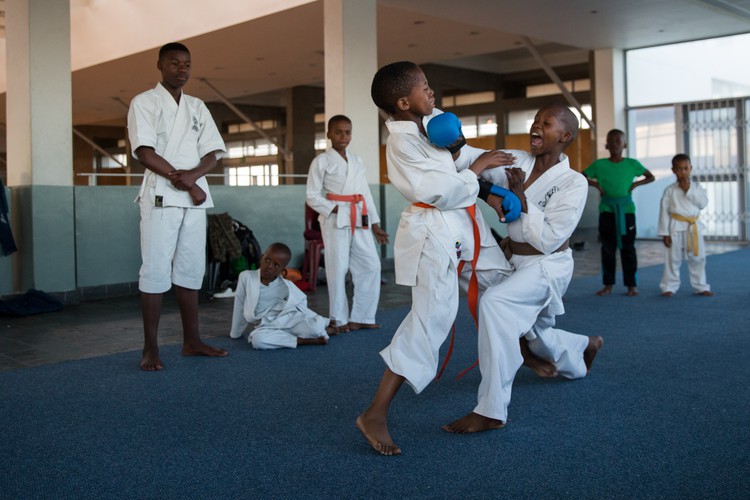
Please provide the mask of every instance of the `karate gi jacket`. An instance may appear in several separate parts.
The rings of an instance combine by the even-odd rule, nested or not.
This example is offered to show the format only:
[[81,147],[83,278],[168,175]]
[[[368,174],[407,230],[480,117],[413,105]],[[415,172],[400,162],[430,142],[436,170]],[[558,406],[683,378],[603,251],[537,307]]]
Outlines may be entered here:
[[[325,227],[323,221],[332,214],[333,209],[338,206],[338,210],[336,214],[336,228],[346,228],[351,226],[351,214],[352,204],[348,202],[328,200],[325,196],[329,193],[340,195],[349,195],[358,194],[363,195],[367,208],[370,225],[381,223],[367,180],[365,166],[360,156],[346,150],[347,161],[335,149],[329,148],[313,160],[309,169],[306,192],[307,204],[314,210],[320,214],[321,227]],[[356,203],[356,227],[362,227],[362,203]]]
[[[397,284],[415,287],[419,260],[426,238],[431,237],[449,255],[455,266],[458,262],[457,244],[463,247],[460,259],[470,261],[473,255],[473,225],[466,208],[475,204],[479,189],[476,175],[469,168],[471,161],[454,161],[451,154],[444,148],[439,148],[431,144],[428,138],[421,134],[416,124],[411,122],[388,120],[386,124],[390,133],[387,141],[386,154],[389,180],[410,204],[402,212],[394,243],[394,264]],[[486,247],[498,245],[477,209],[476,218],[480,233],[481,246]],[[413,203],[425,203],[438,209],[420,208]],[[429,117],[425,117],[425,123],[442,111],[437,110]]]
[[[217,160],[224,156],[226,149],[222,138],[208,109],[200,99],[182,93],[179,105],[168,91],[158,82],[155,88],[137,95],[131,102],[128,114],[128,130],[133,156],[137,159],[136,150],[142,146],[151,147],[175,168],[187,170],[197,167],[204,155],[218,150]],[[147,193],[148,189],[154,187],[155,196],[162,196],[162,206],[195,207],[188,192],[174,188],[168,179],[147,169],[136,201]],[[210,208],[214,206],[205,176],[198,178],[196,183],[206,194],[206,200],[199,208]]]

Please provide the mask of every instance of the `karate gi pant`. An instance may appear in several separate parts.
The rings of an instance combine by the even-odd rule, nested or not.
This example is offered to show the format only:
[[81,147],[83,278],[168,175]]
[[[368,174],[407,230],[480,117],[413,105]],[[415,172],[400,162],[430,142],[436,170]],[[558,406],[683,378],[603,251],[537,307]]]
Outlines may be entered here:
[[[448,335],[455,320],[458,308],[459,290],[459,279],[455,266],[449,256],[430,238],[426,238],[417,270],[416,286],[412,287],[412,302],[411,309],[396,331],[390,345],[379,353],[391,371],[404,377],[418,395],[435,378],[440,360],[439,350]],[[480,294],[485,289],[502,281],[510,272],[510,266],[499,247],[483,247],[477,263],[477,276]],[[466,286],[471,273],[471,263],[466,261],[460,278],[462,286]]]
[[[331,322],[338,326],[345,325],[350,322],[370,324],[374,323],[380,295],[381,263],[376,247],[374,238],[371,230],[358,228],[352,233],[351,228],[336,228],[336,216],[327,218],[321,228],[325,249],[325,267],[329,301],[329,309]],[[348,298],[346,292],[346,272],[351,272],[353,288],[352,308],[350,314]]]
[[264,321],[249,333],[249,341],[255,349],[297,348],[297,338],[313,339],[322,337],[329,338],[326,332],[327,319],[309,310],[307,313],[298,312],[294,314],[294,318],[290,318],[289,314],[282,315],[280,320]]
[[[518,339],[529,331],[527,337],[530,350],[538,356],[554,364],[560,375],[572,379],[585,377],[587,371],[582,355],[588,344],[588,337],[553,328],[555,323],[555,316],[550,307],[555,289],[562,296],[570,281],[573,269],[572,257],[554,254],[550,256],[513,256],[511,262],[516,268],[515,272],[499,284],[485,291],[479,304],[479,331],[478,340],[479,366],[482,377],[478,391],[478,403],[473,412],[481,415],[506,422],[512,386],[516,372],[522,366],[523,360]],[[548,260],[543,265],[542,259]]]
[[698,256],[694,255],[693,248],[687,249],[687,240],[692,237],[692,233],[688,231],[673,231],[671,235],[672,241],[672,246],[664,249],[666,250],[664,271],[660,283],[661,293],[670,292],[675,293],[681,285],[680,270],[683,259],[687,260],[690,284],[695,294],[710,290],[710,286],[707,282],[705,267],[706,262],[704,241],[702,232],[699,228],[698,237]]

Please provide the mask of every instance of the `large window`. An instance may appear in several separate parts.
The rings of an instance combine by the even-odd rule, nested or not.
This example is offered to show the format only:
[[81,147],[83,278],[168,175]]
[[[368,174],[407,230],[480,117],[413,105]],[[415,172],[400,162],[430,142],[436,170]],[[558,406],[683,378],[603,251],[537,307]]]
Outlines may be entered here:
[[627,98],[629,107],[659,104],[738,97],[750,95],[750,65],[742,63],[750,52],[750,33],[734,36],[626,51],[627,81]]
[[225,184],[231,186],[279,186],[279,181],[278,164],[268,164],[266,165],[260,165],[233,167],[225,167]]

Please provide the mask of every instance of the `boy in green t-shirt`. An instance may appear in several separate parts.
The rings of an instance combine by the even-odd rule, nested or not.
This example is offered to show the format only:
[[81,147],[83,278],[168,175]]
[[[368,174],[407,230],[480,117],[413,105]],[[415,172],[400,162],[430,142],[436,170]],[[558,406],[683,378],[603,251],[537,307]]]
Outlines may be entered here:
[[[607,132],[606,147],[610,154],[609,159],[597,159],[583,171],[590,186],[597,188],[601,195],[599,207],[599,235],[602,246],[601,251],[603,281],[604,287],[595,293],[600,296],[610,295],[615,282],[616,266],[616,251],[620,248],[624,284],[628,288],[627,296],[637,296],[637,259],[635,247],[636,228],[635,215],[635,206],[630,193],[637,187],[655,180],[654,175],[637,160],[623,157],[622,152],[627,147],[625,133],[617,128]],[[644,178],[635,182],[640,177]]]

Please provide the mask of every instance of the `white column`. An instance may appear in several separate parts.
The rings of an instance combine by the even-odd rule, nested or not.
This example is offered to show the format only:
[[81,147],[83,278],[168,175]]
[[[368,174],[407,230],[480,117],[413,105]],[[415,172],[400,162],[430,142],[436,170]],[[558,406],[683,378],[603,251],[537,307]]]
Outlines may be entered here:
[[14,260],[14,289],[22,292],[32,287],[50,292],[67,292],[76,289],[75,221],[72,151],[72,123],[70,17],[70,2],[66,0],[6,0],[7,156],[8,185],[13,189],[14,210],[14,232],[18,230],[19,252]]
[[344,114],[353,121],[353,138],[349,148],[362,157],[367,169],[367,179],[370,184],[379,184],[379,161],[378,112],[370,96],[371,80],[378,68],[377,63],[376,0],[324,0],[325,102],[326,120],[336,114]]
[[602,49],[594,51],[594,73],[593,77],[594,103],[594,121],[596,128],[597,158],[607,157],[608,153],[605,147],[607,131],[615,128],[620,129],[627,133],[627,120],[625,108],[626,104],[625,85],[624,54],[622,50],[612,49]]
[[7,0],[6,5],[7,130],[8,186],[36,185],[73,186],[70,27],[70,2],[55,0]]

